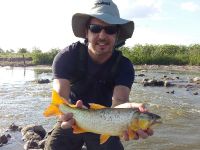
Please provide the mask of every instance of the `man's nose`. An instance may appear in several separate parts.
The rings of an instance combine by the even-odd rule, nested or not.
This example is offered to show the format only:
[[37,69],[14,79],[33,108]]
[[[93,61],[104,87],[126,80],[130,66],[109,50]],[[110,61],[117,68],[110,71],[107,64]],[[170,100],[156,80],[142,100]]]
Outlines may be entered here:
[[99,37],[102,38],[106,37],[107,35],[107,34],[104,29],[102,29],[99,34]]

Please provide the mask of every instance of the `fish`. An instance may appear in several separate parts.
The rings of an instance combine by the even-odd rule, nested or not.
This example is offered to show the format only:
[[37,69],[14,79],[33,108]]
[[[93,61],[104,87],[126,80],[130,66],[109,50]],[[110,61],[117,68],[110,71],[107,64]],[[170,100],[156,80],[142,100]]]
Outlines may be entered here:
[[108,140],[110,136],[117,136],[122,137],[124,132],[124,131],[128,131],[129,138],[132,139],[134,138],[134,132],[136,132],[140,129],[145,130],[152,127],[155,124],[161,123],[161,118],[159,115],[148,112],[140,112],[139,109],[135,108],[111,108],[100,105],[99,104],[91,103],[89,109],[81,108],[77,108],[76,105],[68,103],[65,99],[60,96],[54,89],[52,92],[52,101],[50,105],[46,108],[43,114],[45,117],[56,116],[63,114],[70,113],[68,112],[73,113],[73,117],[75,120],[75,125],[72,126],[74,134],[78,134],[88,132],[97,133],[95,134],[100,134],[100,144],[104,143]]

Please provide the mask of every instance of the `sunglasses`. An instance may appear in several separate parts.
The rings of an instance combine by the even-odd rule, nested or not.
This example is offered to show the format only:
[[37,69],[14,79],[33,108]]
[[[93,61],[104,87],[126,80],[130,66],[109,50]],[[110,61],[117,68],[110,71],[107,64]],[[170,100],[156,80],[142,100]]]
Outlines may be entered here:
[[94,24],[90,24],[88,27],[89,30],[94,33],[100,33],[103,28],[105,32],[110,35],[116,34],[118,31],[118,27],[113,25],[114,26],[103,26]]

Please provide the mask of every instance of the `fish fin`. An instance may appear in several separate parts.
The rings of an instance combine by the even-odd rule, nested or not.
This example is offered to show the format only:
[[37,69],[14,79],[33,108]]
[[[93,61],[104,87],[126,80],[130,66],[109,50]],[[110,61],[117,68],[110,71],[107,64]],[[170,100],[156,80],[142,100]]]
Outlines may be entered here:
[[103,144],[104,143],[109,139],[110,135],[100,135],[100,144]]
[[52,104],[57,105],[63,104],[67,104],[67,100],[66,100],[59,95],[58,92],[57,92],[54,90],[52,90]]
[[43,114],[45,117],[54,116],[62,114],[61,113],[58,107],[54,105],[51,104],[44,112]]
[[68,103],[68,101],[63,98],[54,90],[52,92],[52,104],[58,105],[63,104],[67,105],[73,108],[77,108],[77,106],[73,104]]
[[135,137],[135,132],[133,130],[129,129],[128,130],[128,135],[130,140],[134,139]]
[[73,125],[72,128],[73,128],[73,132],[74,134],[78,134],[88,132],[76,125]]
[[93,103],[89,103],[90,107],[90,109],[98,109],[107,108],[105,106],[98,104]]
[[50,105],[46,108],[43,114],[45,117],[54,116],[62,114],[60,110],[59,109],[59,105],[61,104],[65,104],[68,102],[63,98],[54,90],[52,90],[52,101]]

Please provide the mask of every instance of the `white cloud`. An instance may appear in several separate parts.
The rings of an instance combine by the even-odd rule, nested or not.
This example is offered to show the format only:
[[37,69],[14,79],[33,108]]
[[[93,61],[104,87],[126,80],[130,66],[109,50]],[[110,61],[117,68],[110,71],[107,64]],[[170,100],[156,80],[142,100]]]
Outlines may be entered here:
[[119,7],[120,12],[122,15],[123,16],[131,18],[141,18],[152,17],[159,14],[162,10],[161,8],[162,4],[162,1],[160,0],[128,0],[125,2],[120,0],[116,0],[116,3]]
[[185,10],[192,12],[198,11],[200,8],[200,6],[196,4],[193,2],[184,2],[186,3],[182,3],[181,6],[182,9]]

